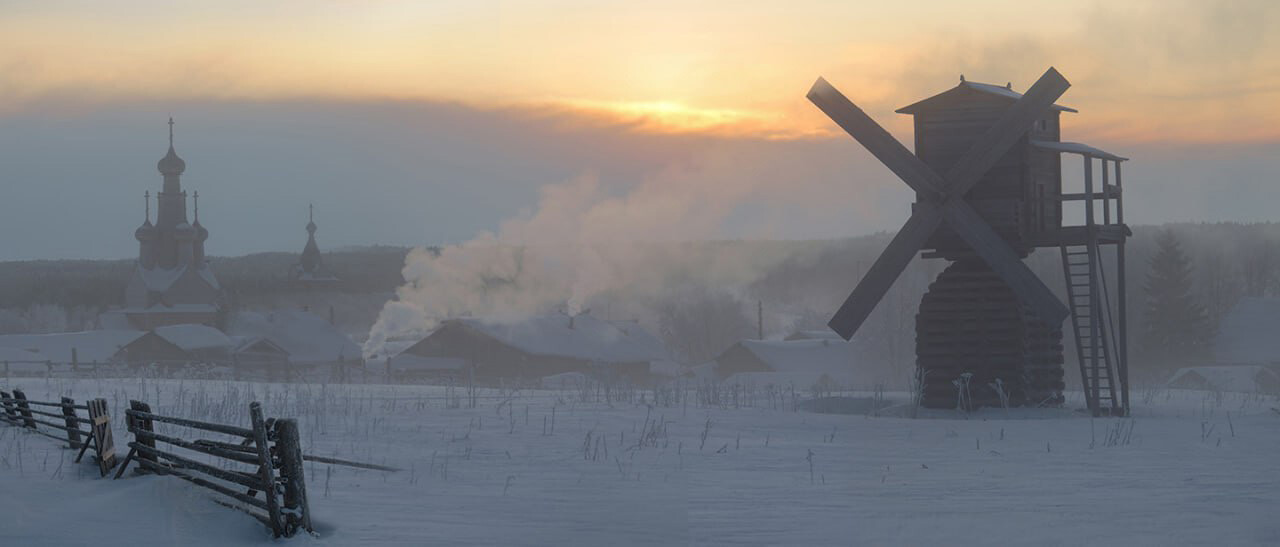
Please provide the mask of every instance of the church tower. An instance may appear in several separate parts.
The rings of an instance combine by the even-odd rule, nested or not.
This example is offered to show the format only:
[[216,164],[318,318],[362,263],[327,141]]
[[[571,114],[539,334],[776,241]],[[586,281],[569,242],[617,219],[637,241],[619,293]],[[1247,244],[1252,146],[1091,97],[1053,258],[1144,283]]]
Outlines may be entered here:
[[322,256],[315,238],[317,227],[314,221],[314,206],[309,204],[309,221],[305,228],[309,236],[300,257],[300,261],[292,266],[289,273],[290,280],[296,286],[306,288],[310,287],[331,286],[339,282],[337,278],[323,266]]
[[174,121],[169,118],[169,149],[157,165],[163,181],[161,190],[156,194],[157,209],[156,222],[152,224],[150,216],[151,192],[146,192],[145,222],[134,232],[139,244],[139,256],[135,270],[126,289],[124,313],[134,328],[148,329],[171,324],[196,323],[214,325],[219,309],[220,286],[205,259],[204,245],[209,233],[199,222],[198,192],[194,195],[195,215],[193,224],[187,221],[187,195],[181,186],[181,177],[187,166],[174,147]]

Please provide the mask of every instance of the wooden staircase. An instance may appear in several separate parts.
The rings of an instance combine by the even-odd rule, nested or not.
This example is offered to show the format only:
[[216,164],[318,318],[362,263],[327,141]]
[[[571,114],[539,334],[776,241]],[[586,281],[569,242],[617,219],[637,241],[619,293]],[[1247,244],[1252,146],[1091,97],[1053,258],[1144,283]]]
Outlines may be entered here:
[[1115,358],[1111,344],[1115,339],[1109,309],[1109,300],[1099,260],[1097,243],[1083,245],[1064,245],[1060,247],[1068,296],[1068,302],[1084,391],[1089,410],[1096,416],[1124,415],[1123,403],[1117,398],[1116,371]]

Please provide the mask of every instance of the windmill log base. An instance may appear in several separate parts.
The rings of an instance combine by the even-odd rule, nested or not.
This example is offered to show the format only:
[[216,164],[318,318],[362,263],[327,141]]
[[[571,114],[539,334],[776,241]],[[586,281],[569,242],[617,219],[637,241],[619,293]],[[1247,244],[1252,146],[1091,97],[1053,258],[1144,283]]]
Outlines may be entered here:
[[963,260],[951,264],[930,287],[923,298],[916,318],[917,366],[922,379],[921,405],[928,408],[961,408],[970,410],[982,407],[1017,406],[1058,406],[1064,401],[1062,330],[1049,327],[1020,302],[1006,283],[981,260]]

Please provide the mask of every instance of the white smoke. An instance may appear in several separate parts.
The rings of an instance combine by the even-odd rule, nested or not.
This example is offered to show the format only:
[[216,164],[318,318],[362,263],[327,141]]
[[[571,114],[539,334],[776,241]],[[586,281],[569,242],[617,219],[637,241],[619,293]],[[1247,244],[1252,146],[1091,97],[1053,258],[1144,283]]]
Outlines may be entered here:
[[485,232],[465,243],[443,247],[437,252],[419,248],[409,252],[403,272],[406,283],[397,290],[397,299],[386,304],[365,345],[366,354],[380,353],[389,338],[419,338],[444,318],[469,315],[496,318],[515,318],[551,312],[577,313],[592,304],[592,300],[608,294],[608,310],[595,309],[595,314],[613,318],[639,318],[675,284],[697,285],[738,292],[784,257],[705,243],[726,237],[725,222],[746,199],[769,198],[771,192],[789,191],[731,157],[713,155],[697,168],[674,167],[646,180],[620,196],[611,192],[593,173],[541,188],[537,208],[502,223],[496,233]]

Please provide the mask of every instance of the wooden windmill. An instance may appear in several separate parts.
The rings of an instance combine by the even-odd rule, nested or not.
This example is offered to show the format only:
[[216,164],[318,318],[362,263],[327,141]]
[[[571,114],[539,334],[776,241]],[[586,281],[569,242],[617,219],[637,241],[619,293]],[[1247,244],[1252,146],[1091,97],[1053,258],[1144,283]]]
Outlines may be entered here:
[[[1130,232],[1123,222],[1120,174],[1121,157],[1078,143],[1060,142],[1059,114],[1076,110],[1053,104],[1071,84],[1052,67],[1023,95],[1011,87],[962,81],[956,87],[898,110],[914,116],[915,152],[911,152],[826,81],[819,77],[807,97],[917,193],[911,216],[829,322],[831,329],[850,339],[915,255],[952,261],[924,295],[917,318],[917,363],[922,385],[922,404],[929,407],[1061,404],[1063,400],[1062,323],[1071,316],[1086,403],[1095,414],[1125,415],[1128,408],[1127,349],[1125,326],[1124,242]],[[1057,247],[1062,255],[1067,299],[1065,303],[1021,261],[1037,247]],[[1061,153],[1077,154],[1084,158],[1084,192],[1063,193]],[[1100,246],[1113,244],[1116,299],[1112,302]],[[1066,226],[1063,222],[1063,202],[1083,202],[1083,225]],[[1101,160],[1101,185],[1094,189],[1094,160]]]

